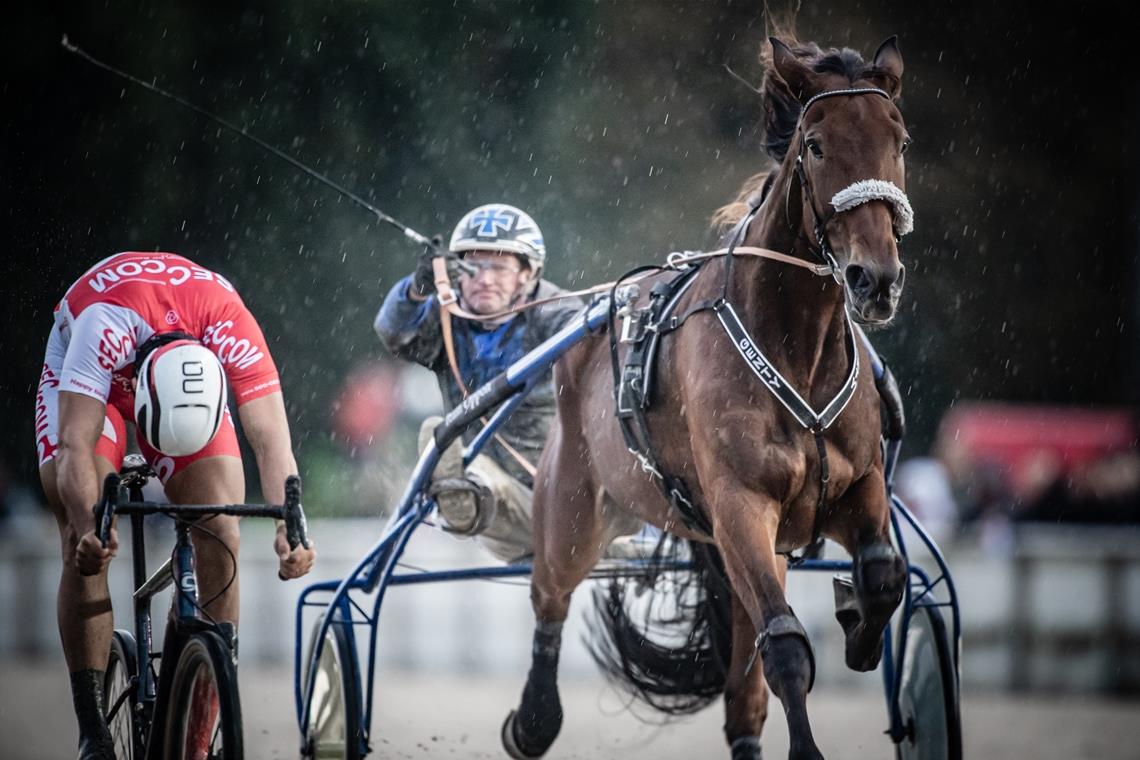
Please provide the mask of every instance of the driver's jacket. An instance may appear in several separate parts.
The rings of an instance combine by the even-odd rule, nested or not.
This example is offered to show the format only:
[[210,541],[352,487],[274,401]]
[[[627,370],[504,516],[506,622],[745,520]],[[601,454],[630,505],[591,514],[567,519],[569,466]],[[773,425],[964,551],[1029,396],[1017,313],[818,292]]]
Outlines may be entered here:
[[[566,325],[583,307],[578,298],[568,298],[525,310],[501,325],[486,327],[475,321],[452,318],[454,345],[458,369],[468,390],[473,391],[493,378]],[[394,355],[426,367],[436,373],[447,411],[462,402],[463,394],[451,372],[443,342],[438,299],[434,295],[421,302],[410,300],[408,290],[412,277],[408,276],[398,282],[387,295],[374,322],[374,328],[384,344]],[[536,464],[543,448],[556,410],[551,375],[548,371],[497,432],[532,464]],[[493,438],[483,450],[511,475],[528,486],[532,486],[532,479],[523,467]],[[539,300],[566,292],[541,279],[531,299]]]

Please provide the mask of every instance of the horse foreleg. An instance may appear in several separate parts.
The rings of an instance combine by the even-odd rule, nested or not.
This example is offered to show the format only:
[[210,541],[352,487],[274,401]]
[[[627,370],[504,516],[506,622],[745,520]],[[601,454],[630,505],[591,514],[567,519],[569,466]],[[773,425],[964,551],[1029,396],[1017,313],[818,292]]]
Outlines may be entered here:
[[591,487],[580,449],[575,457],[564,457],[565,445],[561,435],[552,435],[540,469],[540,480],[536,484],[533,515],[535,556],[531,588],[531,595],[536,621],[532,650],[532,662],[518,708],[509,714],[502,728],[502,742],[507,753],[517,760],[540,757],[548,750],[559,733],[563,716],[557,685],[557,671],[563,624],[567,617],[572,591],[587,577],[604,550],[604,529],[600,515],[601,491]]
[[[823,760],[813,737],[806,706],[806,697],[814,679],[814,658],[807,635],[785,599],[783,585],[786,563],[775,554],[775,539],[779,516],[779,505],[775,500],[748,492],[739,491],[730,498],[724,493],[711,509],[717,546],[721,551],[730,581],[751,625],[737,625],[734,618],[734,667],[738,649],[746,652],[741,685],[748,685],[753,670],[761,666],[768,685],[783,705],[790,736],[789,760]],[[762,725],[763,715],[758,712],[754,716]],[[738,636],[746,637],[742,643],[735,642]],[[759,756],[743,754],[746,758]]]
[[725,735],[731,750],[731,760],[762,760],[761,735],[768,713],[769,692],[763,676],[763,667],[754,667],[755,651],[755,626],[737,595],[734,591],[732,597],[732,648],[730,665],[725,687]]
[[889,532],[889,503],[881,470],[874,470],[852,486],[836,504],[836,524],[828,529],[845,547],[853,559],[853,574],[849,583],[836,579],[836,616],[844,630],[846,638],[845,656],[848,667],[863,672],[874,669],[881,660],[884,630],[903,596],[907,579],[907,566],[892,545]]

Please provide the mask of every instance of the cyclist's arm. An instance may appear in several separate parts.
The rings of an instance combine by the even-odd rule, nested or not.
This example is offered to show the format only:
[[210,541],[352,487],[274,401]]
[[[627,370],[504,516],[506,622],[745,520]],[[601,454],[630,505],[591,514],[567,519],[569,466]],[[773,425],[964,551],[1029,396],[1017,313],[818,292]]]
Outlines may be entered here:
[[284,503],[284,482],[288,476],[297,474],[297,465],[293,454],[289,429],[281,392],[274,392],[241,404],[237,409],[244,433],[253,451],[257,463],[263,497],[266,503],[279,504]]
[[[240,420],[257,462],[265,502],[280,504],[284,502],[284,481],[290,475],[297,474],[297,467],[292,451],[290,435],[281,392],[274,392],[242,404],[238,409]],[[308,547],[301,545],[289,548],[284,521],[278,521],[274,547],[279,559],[279,574],[282,579],[297,578],[309,572],[317,554],[311,542]]]
[[70,524],[77,535],[81,536],[94,529],[93,507],[99,499],[99,485],[94,452],[102,431],[106,412],[105,403],[93,396],[62,390],[59,395],[59,446],[57,480],[60,498],[66,510]]
[[[60,372],[59,415],[58,422],[60,451],[57,478],[60,496],[72,527],[80,537],[94,528],[93,508],[100,495],[100,486],[94,452],[103,429],[113,372],[122,368],[132,356],[140,332],[136,314],[125,307],[98,302],[85,309],[70,326],[71,335]],[[117,469],[119,462],[110,462]]]

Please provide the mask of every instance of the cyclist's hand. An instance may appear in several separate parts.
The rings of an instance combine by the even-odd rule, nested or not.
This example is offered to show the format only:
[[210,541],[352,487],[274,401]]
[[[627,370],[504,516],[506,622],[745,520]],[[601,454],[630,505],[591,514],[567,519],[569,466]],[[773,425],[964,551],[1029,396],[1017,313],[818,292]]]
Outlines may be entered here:
[[81,575],[88,576],[98,575],[103,572],[118,551],[117,530],[113,527],[110,532],[107,548],[103,547],[94,531],[90,531],[83,535],[77,544],[75,559],[76,565]]
[[278,527],[275,539],[275,550],[279,559],[279,576],[284,580],[301,577],[310,571],[315,560],[316,553],[310,538],[308,549],[299,543],[295,548],[290,549],[285,526],[282,524]]

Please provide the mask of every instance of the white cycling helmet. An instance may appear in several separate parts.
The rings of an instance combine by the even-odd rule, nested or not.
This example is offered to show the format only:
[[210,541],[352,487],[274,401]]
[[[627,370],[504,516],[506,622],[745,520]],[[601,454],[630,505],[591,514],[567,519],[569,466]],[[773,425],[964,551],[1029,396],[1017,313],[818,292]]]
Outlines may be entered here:
[[473,250],[499,251],[525,257],[535,272],[540,271],[545,261],[546,251],[542,232],[533,219],[524,211],[506,204],[497,203],[480,206],[468,212],[456,226],[450,240],[449,251],[459,254]]
[[226,383],[222,366],[213,352],[194,340],[178,339],[156,348],[146,355],[137,372],[137,385],[135,393],[135,419],[139,433],[150,446],[169,456],[186,456],[198,452],[212,441],[220,426],[227,399]]

